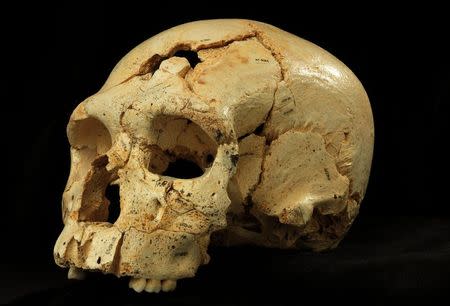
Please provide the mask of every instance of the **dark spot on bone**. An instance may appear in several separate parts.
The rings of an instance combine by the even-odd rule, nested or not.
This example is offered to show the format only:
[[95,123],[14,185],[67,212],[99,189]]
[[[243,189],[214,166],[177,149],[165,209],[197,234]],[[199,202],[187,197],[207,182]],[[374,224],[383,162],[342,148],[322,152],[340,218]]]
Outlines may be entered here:
[[215,138],[217,142],[220,142],[222,140],[223,136],[223,134],[220,130],[216,130],[216,133]]
[[327,168],[324,168],[324,171],[326,176],[329,181],[331,180],[329,172]]
[[349,136],[350,132],[344,132],[344,140],[347,141],[348,141]]
[[361,199],[361,196],[359,192],[355,192],[351,194],[350,198],[351,198],[357,202],[358,203],[360,203]]
[[214,160],[214,156],[212,154],[208,154],[206,157],[206,162],[209,166]]
[[238,162],[239,158],[239,154],[234,154],[230,156],[230,160],[234,167],[235,166],[236,166]]
[[182,257],[187,255],[189,253],[187,252],[178,252],[173,255],[177,257]]
[[101,257],[98,257],[97,262],[97,264],[100,264],[101,262]]

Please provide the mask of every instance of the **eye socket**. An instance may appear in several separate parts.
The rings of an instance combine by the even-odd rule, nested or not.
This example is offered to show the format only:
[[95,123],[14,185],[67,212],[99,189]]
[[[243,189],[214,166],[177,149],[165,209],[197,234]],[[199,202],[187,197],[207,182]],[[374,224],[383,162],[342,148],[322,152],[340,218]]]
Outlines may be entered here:
[[199,125],[186,118],[171,116],[159,116],[154,120],[151,128],[158,142],[152,148],[148,158],[148,171],[158,174],[175,178],[188,179],[199,177],[213,164],[217,151],[217,144]]
[[161,175],[185,179],[195,178],[200,176],[204,173],[203,169],[199,167],[196,163],[185,159],[181,158],[174,161],[175,162],[170,162],[166,170]]
[[97,156],[105,153],[111,148],[112,142],[111,136],[107,128],[102,122],[95,118],[90,117],[82,120],[70,121],[68,129],[68,137],[70,142],[72,146],[80,148],[86,147],[87,148],[96,150]]

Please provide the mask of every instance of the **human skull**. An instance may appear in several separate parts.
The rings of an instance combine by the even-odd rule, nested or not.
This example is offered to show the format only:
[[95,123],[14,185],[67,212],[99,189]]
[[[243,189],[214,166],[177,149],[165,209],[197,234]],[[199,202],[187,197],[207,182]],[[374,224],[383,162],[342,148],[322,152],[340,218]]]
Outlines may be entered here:
[[[374,128],[369,100],[360,82],[348,68],[330,54],[313,44],[267,24],[246,20],[209,20],[184,24],[161,33],[137,46],[119,62],[100,91],[79,104],[71,116],[67,129],[71,150],[71,171],[62,201],[64,228],[55,245],[54,255],[57,265],[69,268],[69,278],[80,278],[84,269],[131,277],[130,286],[137,291],[159,292],[173,290],[178,279],[193,277],[199,265],[209,263],[207,251],[210,240],[221,245],[251,244],[281,248],[306,248],[319,251],[336,247],[356,216],[368,182],[373,148]],[[120,189],[120,216],[108,223],[110,202],[104,194],[109,185],[118,185]],[[191,60],[197,56],[198,63]]]

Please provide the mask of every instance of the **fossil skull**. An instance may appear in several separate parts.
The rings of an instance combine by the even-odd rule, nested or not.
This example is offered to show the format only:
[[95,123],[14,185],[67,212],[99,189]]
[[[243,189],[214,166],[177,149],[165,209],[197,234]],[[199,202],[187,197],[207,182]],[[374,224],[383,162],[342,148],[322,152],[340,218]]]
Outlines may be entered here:
[[[307,248],[319,251],[336,247],[356,216],[367,185],[371,163],[374,132],[370,104],[362,85],[348,68],[330,54],[313,44],[267,24],[246,20],[210,20],[184,24],[161,33],[137,46],[118,63],[100,91],[79,104],[72,114],[67,129],[71,150],[71,169],[62,204],[64,228],[55,245],[54,256],[57,264],[69,268],[69,278],[81,278],[84,269],[131,277],[130,286],[137,291],[159,292],[173,290],[178,279],[193,277],[198,267],[209,262],[207,250],[210,240],[221,245],[250,244],[282,248]],[[120,188],[120,213],[116,220],[108,220],[110,201],[104,194],[111,185]]]

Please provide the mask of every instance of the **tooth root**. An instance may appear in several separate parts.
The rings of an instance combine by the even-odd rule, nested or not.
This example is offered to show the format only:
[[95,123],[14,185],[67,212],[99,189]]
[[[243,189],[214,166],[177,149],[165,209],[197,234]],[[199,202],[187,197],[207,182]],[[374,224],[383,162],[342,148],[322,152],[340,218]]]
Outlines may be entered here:
[[131,278],[129,284],[129,288],[131,288],[134,290],[139,293],[143,291],[146,286],[146,279],[144,278]]
[[175,290],[176,286],[176,280],[163,280],[161,286],[162,284],[162,291],[167,292],[169,292]]
[[75,267],[71,266],[69,269],[67,277],[69,278],[67,279],[72,279],[81,280],[85,279],[86,275],[86,274],[82,269]]
[[145,291],[151,293],[159,293],[161,290],[161,281],[159,280],[154,279],[150,279],[148,280],[147,281],[147,285],[146,283]]

